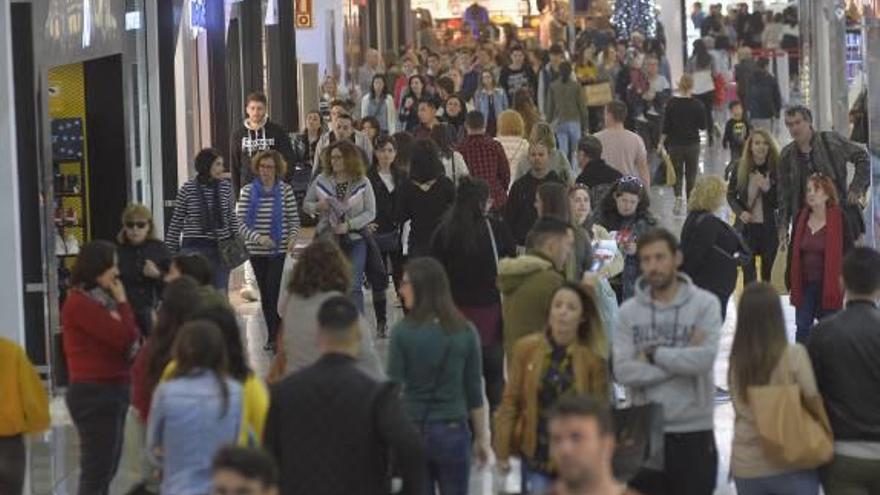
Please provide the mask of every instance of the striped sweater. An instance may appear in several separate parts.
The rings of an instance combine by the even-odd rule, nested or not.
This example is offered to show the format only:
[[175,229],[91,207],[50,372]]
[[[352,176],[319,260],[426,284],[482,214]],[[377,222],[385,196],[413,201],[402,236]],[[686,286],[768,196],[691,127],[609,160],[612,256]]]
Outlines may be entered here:
[[300,225],[297,206],[292,187],[284,182],[280,182],[282,199],[282,240],[283,244],[274,248],[267,248],[258,243],[260,236],[270,236],[274,202],[274,197],[270,194],[264,194],[259,200],[253,229],[246,224],[248,209],[253,191],[253,184],[247,184],[242,188],[236,211],[240,233],[244,239],[249,253],[255,256],[266,256],[285,252],[290,242],[296,239]]
[[210,187],[202,186],[204,200],[199,200],[196,179],[191,179],[182,186],[177,194],[172,218],[166,230],[165,243],[169,250],[174,253],[180,249],[181,239],[230,239],[239,228],[237,219],[233,213],[232,187],[229,180],[220,180],[219,185],[219,200],[222,211],[223,225],[215,227],[215,232],[211,232],[204,227],[203,217],[205,205],[210,209],[214,208],[214,200],[213,193]]

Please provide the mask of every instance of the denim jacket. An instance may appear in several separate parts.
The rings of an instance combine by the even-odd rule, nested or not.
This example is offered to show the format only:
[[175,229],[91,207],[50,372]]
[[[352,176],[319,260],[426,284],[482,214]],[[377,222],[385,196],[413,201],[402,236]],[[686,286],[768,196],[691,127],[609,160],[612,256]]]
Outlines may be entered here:
[[[163,475],[161,493],[172,493],[178,495],[193,495],[210,493],[211,483],[210,463],[213,455],[221,445],[235,443],[240,428],[242,404],[241,384],[231,379],[226,379],[229,400],[224,413],[222,397],[216,376],[209,371],[202,371],[183,377],[179,377],[163,383],[155,390],[147,431],[147,451],[152,463],[162,467]],[[157,449],[161,450],[161,455],[157,456]]]

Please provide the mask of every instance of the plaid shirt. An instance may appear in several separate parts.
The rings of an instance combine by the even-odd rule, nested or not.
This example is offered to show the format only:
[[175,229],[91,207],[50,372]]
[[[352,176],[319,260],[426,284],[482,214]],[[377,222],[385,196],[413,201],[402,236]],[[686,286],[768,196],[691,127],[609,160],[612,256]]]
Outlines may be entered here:
[[463,156],[471,175],[487,182],[493,202],[493,209],[497,210],[503,208],[507,200],[507,192],[510,181],[510,167],[502,145],[490,137],[484,134],[467,136],[458,149],[459,153]]

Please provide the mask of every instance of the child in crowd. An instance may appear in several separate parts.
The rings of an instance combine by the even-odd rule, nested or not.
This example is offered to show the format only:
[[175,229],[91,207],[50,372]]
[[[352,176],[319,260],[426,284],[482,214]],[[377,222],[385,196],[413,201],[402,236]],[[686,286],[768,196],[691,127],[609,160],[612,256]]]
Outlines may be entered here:
[[736,165],[741,157],[745,142],[749,136],[751,131],[751,126],[747,118],[745,117],[743,105],[740,101],[733,101],[728,105],[731,112],[731,118],[727,121],[722,141],[722,145],[725,149],[730,148],[730,161],[725,169],[724,176],[725,180],[728,180],[732,171],[736,169]]

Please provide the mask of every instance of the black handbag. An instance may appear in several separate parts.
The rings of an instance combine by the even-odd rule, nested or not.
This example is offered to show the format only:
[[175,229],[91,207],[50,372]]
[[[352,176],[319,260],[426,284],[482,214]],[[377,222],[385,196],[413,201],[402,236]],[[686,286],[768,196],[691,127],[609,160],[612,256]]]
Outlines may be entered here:
[[612,460],[613,471],[616,478],[624,482],[632,480],[640,470],[645,469],[662,471],[665,466],[664,417],[662,405],[653,403],[645,405],[612,410],[612,414],[615,431],[616,445]]
[[[217,243],[219,257],[223,266],[229,270],[236,268],[250,259],[244,239],[237,233],[230,229],[231,237],[227,239],[220,239],[217,234],[217,230],[214,224],[214,215],[209,215],[208,227],[212,232]],[[197,193],[202,203],[205,214],[209,214],[209,209],[204,197],[202,186],[196,180]],[[219,203],[216,207],[220,207]]]
[[249,255],[243,238],[239,234],[234,234],[230,239],[217,240],[219,256],[224,267],[231,270],[241,265],[249,260]]

